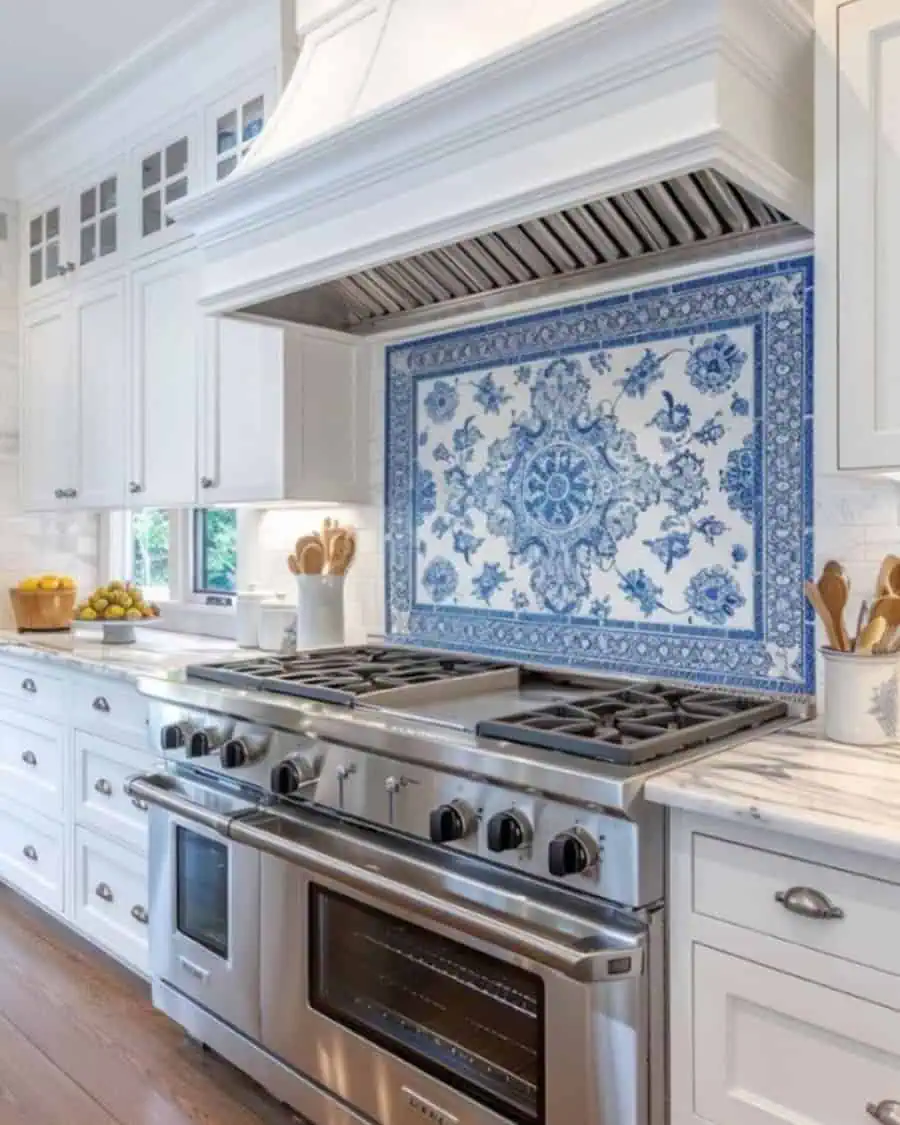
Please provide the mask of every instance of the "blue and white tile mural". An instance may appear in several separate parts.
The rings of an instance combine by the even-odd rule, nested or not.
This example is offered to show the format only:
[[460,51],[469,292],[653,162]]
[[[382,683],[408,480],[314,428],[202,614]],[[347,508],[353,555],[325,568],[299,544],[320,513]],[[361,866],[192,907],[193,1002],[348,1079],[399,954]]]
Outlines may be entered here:
[[813,691],[813,632],[801,586],[811,568],[812,452],[811,435],[812,259],[803,257],[412,341],[387,349],[386,523],[388,632],[397,639],[429,646],[791,693]]

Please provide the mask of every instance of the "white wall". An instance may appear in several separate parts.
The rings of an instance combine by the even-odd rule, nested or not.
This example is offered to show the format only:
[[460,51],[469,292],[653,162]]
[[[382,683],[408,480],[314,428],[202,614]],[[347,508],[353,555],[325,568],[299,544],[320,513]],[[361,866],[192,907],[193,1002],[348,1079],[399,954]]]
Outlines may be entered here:
[[17,238],[16,203],[0,198],[0,215],[5,215],[6,239],[2,238],[3,222],[0,218],[0,628],[12,627],[13,621],[6,590],[26,574],[37,571],[71,574],[81,586],[94,584],[97,568],[97,518],[91,515],[27,516],[21,512],[18,494],[18,385]]

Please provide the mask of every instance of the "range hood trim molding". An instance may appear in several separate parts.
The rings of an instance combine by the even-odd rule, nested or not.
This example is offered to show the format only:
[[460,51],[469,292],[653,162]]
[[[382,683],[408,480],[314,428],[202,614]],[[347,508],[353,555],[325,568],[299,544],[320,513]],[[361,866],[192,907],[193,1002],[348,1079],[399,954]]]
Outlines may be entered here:
[[[753,49],[760,37],[741,33],[747,20],[776,19],[784,32],[778,51],[800,50],[810,42],[811,20],[793,0],[755,0],[753,15],[743,12],[743,24],[732,19],[734,0],[633,0],[627,5],[595,9],[554,30],[344,125],[172,207],[173,216],[195,231],[208,261],[201,302],[209,312],[228,312],[384,262],[595,198],[709,166],[806,225],[812,225],[812,183],[742,139],[717,116],[723,81],[750,82],[769,106],[778,103],[801,122],[806,108],[791,102],[792,89],[771,57]],[[443,214],[382,237],[360,238],[353,246],[290,265],[278,260],[282,239],[316,227],[336,205],[361,216],[372,201],[366,197],[401,178],[420,177],[414,190],[421,191],[431,169],[434,177],[485,164],[485,146],[495,142],[501,150],[516,129],[516,149],[528,150],[529,135],[542,141],[551,116],[563,139],[588,107],[597,119],[616,99],[648,97],[678,70],[687,87],[708,93],[699,127],[663,145],[656,136],[645,147],[616,162],[600,160],[575,174],[517,192],[511,183],[505,195],[459,209],[449,200]],[[597,57],[615,30],[617,49],[608,66],[598,66]],[[678,10],[689,10],[693,23],[688,34],[675,34]],[[231,257],[253,267],[242,272],[219,268]]]

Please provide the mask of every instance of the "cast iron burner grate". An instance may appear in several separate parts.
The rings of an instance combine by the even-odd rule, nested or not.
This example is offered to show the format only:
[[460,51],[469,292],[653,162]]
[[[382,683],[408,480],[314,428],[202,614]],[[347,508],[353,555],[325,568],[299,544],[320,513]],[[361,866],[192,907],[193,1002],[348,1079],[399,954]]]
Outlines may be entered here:
[[267,656],[210,664],[192,665],[187,668],[188,677],[245,689],[279,693],[307,699],[352,706],[355,700],[381,692],[452,680],[500,669],[508,666],[462,657],[458,658],[385,647],[362,646],[354,648],[321,649],[288,657]]
[[622,765],[635,765],[709,742],[740,730],[751,728],[787,714],[786,703],[674,687],[663,683],[643,685],[593,693],[584,697],[478,723],[475,730],[478,735]]

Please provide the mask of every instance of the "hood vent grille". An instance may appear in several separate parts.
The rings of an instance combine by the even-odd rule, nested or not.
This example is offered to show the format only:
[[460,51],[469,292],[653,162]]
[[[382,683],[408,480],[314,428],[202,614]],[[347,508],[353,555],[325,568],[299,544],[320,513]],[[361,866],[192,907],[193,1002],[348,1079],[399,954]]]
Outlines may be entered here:
[[641,260],[642,269],[661,256],[690,249],[694,257],[700,248],[740,236],[800,230],[788,217],[714,171],[701,170],[554,213],[550,215],[354,273],[346,277],[244,309],[245,313],[367,334],[459,314],[472,308],[531,298],[548,291],[589,284],[595,272]]

